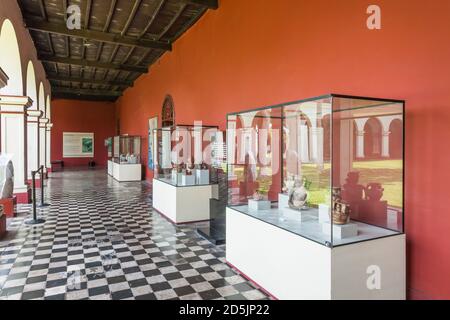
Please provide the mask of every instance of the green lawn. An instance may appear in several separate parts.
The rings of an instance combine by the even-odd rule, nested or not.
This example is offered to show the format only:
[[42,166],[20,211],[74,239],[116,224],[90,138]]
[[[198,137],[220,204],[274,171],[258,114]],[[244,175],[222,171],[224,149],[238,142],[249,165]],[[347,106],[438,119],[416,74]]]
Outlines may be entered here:
[[[359,161],[353,163],[353,171],[360,171],[360,184],[365,185],[372,182],[376,182],[381,183],[384,189],[384,193],[383,200],[386,200],[390,206],[402,207],[402,160],[378,160],[376,161]],[[312,182],[310,190],[310,203],[316,205],[328,202],[330,185],[330,164],[325,164],[323,169],[318,169],[317,165],[311,164],[305,164],[302,166],[303,176]],[[271,182],[271,177],[258,178],[260,185],[260,190],[264,192],[269,190]],[[239,181],[243,181],[243,168],[235,167],[234,173],[237,175]],[[258,174],[259,177],[259,169]]]
[[[373,182],[381,183],[384,189],[384,193],[383,200],[388,201],[389,205],[400,207],[402,206],[402,160],[379,160],[377,161],[359,161],[353,163],[353,171],[360,171],[360,179],[359,183],[363,185]],[[330,165],[326,164],[323,170],[318,170],[316,165],[312,164],[305,164],[303,167],[303,175],[312,182],[310,193],[310,200],[312,204],[316,204],[325,203],[330,183]]]

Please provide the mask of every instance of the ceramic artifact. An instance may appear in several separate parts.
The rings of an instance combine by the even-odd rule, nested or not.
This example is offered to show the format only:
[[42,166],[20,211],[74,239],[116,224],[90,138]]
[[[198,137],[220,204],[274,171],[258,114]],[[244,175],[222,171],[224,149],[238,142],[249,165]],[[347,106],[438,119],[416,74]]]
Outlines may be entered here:
[[348,223],[350,219],[350,214],[351,212],[350,207],[346,202],[342,200],[341,192],[341,188],[333,188],[332,195],[333,204],[332,213],[332,218],[333,224],[340,225],[344,225]]

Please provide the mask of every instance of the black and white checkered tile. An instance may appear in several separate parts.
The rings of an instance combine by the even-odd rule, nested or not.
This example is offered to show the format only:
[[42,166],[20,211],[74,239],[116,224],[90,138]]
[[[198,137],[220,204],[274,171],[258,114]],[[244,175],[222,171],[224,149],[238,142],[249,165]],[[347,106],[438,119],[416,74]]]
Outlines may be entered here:
[[113,299],[192,299],[232,299],[268,299],[267,296],[225,264],[224,247],[216,247],[198,236],[195,231],[196,226],[174,226],[151,209],[151,189],[146,183],[120,184],[114,181],[103,172],[96,170],[55,173],[49,181],[47,193],[51,206],[39,212],[47,220],[45,224],[32,227],[23,223],[30,218],[31,206],[19,206],[19,217],[8,221],[8,235],[0,243],[0,299],[65,299],[69,300],[88,299],[108,300]]

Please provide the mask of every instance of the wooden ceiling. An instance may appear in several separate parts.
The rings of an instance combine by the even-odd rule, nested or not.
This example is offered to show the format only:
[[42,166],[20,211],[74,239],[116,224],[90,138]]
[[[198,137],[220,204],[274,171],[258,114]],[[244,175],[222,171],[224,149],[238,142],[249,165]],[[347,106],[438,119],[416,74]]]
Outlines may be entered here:
[[[18,0],[26,26],[29,30],[52,87],[52,97],[57,98],[109,101],[115,101],[142,74],[148,72],[148,67],[157,61],[165,52],[172,50],[172,44],[198,20],[209,9],[218,9],[218,0]],[[78,5],[81,10],[81,29],[69,30],[66,23],[68,18],[66,11],[70,5]]]

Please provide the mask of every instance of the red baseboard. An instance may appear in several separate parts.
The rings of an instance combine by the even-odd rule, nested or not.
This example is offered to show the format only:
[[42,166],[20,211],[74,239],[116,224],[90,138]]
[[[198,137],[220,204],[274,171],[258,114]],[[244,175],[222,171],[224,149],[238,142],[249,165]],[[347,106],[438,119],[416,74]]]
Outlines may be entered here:
[[230,266],[231,268],[235,270],[242,276],[253,284],[260,290],[270,297],[275,300],[279,300],[278,298],[265,289],[251,278],[244,273],[228,261],[226,261],[226,264]]
[[30,192],[27,192],[23,193],[15,193],[14,195],[17,199],[17,203],[22,204],[29,204],[31,201],[31,196]]
[[[41,179],[35,179],[36,187],[36,188],[40,188],[41,186]],[[32,180],[30,179],[28,180],[27,181],[28,185],[31,186],[32,186]]]
[[14,207],[16,200],[15,198],[10,198],[6,199],[0,199],[0,205],[3,205],[3,211],[7,218],[12,218],[16,216],[15,208]]
[[0,238],[3,238],[5,236],[7,227],[6,219],[6,215],[2,215],[4,216],[0,217]]

